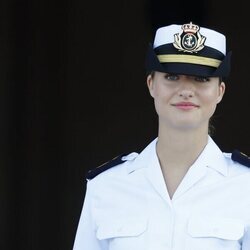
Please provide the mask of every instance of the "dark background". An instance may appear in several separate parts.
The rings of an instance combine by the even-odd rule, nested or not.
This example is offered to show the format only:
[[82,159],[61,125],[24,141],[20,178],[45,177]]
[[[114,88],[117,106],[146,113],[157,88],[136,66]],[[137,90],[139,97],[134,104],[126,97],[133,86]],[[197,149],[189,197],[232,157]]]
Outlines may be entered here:
[[119,0],[92,2],[62,0],[58,2],[45,0],[31,1],[6,0],[0,2],[0,92],[1,96],[0,101],[0,151],[0,249],[31,250],[71,250],[85,192],[85,174],[88,169],[93,168],[123,152],[139,151],[157,136],[157,121],[152,100],[147,91],[145,81],[144,60],[148,43],[152,41],[156,28],[173,23],[196,22],[224,33],[228,38],[228,47],[233,50],[232,73],[227,82],[227,92],[214,117],[215,132],[214,138],[222,149],[229,152],[236,148],[248,154],[250,153],[249,140],[249,57],[249,31],[248,8],[239,2],[217,1],[201,1]]

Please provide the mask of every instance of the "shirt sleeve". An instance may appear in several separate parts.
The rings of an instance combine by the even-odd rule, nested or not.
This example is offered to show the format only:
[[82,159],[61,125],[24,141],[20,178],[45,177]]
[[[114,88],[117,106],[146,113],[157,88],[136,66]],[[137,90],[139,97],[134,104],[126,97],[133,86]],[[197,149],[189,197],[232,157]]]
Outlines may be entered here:
[[92,192],[91,190],[89,181],[88,180],[86,192],[84,200],[83,206],[78,224],[74,243],[73,248],[73,250],[108,250],[107,243],[99,240],[96,237],[96,227],[93,216],[92,205],[92,198],[93,200]]
[[250,225],[249,223],[245,230],[245,232],[242,243],[242,250],[246,250],[250,249]]

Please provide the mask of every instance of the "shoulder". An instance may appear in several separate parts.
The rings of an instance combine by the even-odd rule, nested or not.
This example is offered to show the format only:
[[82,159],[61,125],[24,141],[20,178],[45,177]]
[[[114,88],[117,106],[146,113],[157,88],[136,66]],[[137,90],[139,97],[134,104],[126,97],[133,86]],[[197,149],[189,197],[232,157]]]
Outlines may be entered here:
[[130,154],[124,153],[119,155],[104,163],[93,169],[91,169],[87,172],[86,177],[87,180],[89,180],[93,179],[100,174],[109,170],[116,168],[122,164],[127,163],[125,162],[133,160],[137,157],[138,153],[134,152],[132,153],[128,153]]
[[233,151],[231,155],[231,160],[247,167],[250,168],[250,157],[247,155],[243,153],[236,149],[234,150]]

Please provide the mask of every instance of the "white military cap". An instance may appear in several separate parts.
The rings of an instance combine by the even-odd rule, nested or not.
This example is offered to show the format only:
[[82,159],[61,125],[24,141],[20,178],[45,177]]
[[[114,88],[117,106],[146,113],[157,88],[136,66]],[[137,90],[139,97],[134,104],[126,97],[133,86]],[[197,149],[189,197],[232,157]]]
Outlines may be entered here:
[[222,34],[214,30],[199,26],[191,22],[181,25],[173,24],[157,29],[154,40],[153,45],[150,44],[146,60],[146,68],[148,72],[153,71],[158,71],[170,73],[205,76],[212,76],[227,77],[230,72],[230,64],[231,52],[227,53],[226,48],[226,37]]

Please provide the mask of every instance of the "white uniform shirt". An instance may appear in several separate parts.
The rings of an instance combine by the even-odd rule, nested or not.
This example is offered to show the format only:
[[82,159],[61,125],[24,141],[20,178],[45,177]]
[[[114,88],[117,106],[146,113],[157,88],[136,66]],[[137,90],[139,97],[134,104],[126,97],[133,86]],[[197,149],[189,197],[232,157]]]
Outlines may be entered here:
[[170,200],[156,153],[156,146],[157,138],[148,145],[140,154],[133,153],[123,158],[127,161],[103,172],[87,182],[87,190],[74,244],[74,250],[240,250],[250,250],[250,169],[238,163],[231,160],[231,154],[222,153],[210,136],[208,143],[196,161],[190,168],[171,199]]

